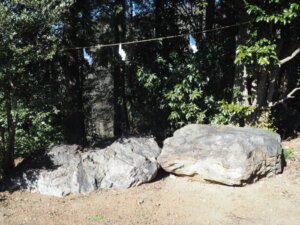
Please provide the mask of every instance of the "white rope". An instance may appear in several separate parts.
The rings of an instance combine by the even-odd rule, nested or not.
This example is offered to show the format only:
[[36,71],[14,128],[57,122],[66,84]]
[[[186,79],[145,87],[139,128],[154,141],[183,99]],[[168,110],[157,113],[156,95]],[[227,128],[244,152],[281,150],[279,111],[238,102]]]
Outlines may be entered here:
[[251,23],[251,21],[246,22],[232,25],[225,26],[223,27],[206,30],[201,31],[175,35],[148,39],[131,41],[125,42],[114,43],[108,44],[100,44],[88,46],[82,46],[66,48],[65,48],[60,51],[75,50],[87,48],[98,48],[116,46],[133,44],[142,43],[148,42],[174,38],[181,37],[189,35],[196,34],[204,33],[213,32],[221,30],[228,29],[234,27],[240,26]]

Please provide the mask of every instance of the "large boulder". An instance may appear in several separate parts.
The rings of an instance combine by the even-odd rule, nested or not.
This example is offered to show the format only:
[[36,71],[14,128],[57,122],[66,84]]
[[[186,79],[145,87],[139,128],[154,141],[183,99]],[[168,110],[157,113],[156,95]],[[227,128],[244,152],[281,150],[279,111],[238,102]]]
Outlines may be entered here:
[[34,157],[25,164],[25,168],[20,175],[11,179],[9,189],[22,189],[49,195],[60,196],[64,196],[71,193],[86,193],[99,188],[127,188],[139,185],[143,183],[151,181],[156,175],[159,165],[156,160],[161,151],[157,144],[153,138],[130,138],[128,139],[120,139],[116,141],[111,145],[105,148],[83,149],[76,145],[61,145],[53,146],[43,154]]
[[173,136],[165,140],[161,155],[159,156],[158,161],[162,168],[167,171],[182,176],[187,176],[195,180],[205,181],[230,185],[236,185],[238,186],[253,182],[262,177],[278,174],[282,171],[282,164],[281,155],[282,151],[280,143],[280,136],[272,132],[259,129],[238,127],[222,125],[206,125],[192,124],[184,127],[176,131]]

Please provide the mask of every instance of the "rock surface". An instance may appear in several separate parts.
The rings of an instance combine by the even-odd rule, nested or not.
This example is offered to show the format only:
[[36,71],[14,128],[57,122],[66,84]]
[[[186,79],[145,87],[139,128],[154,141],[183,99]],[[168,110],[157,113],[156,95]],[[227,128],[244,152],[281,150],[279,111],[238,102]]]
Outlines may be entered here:
[[162,168],[167,171],[178,175],[191,177],[191,179],[229,185],[242,185],[253,182],[262,177],[278,174],[282,171],[282,161],[281,157],[282,149],[280,143],[280,135],[264,130],[249,128],[244,128],[222,125],[206,125],[192,124],[184,127],[176,131],[173,136],[165,140],[161,155],[159,156],[158,161]]
[[109,146],[105,148],[83,149],[76,145],[62,145],[54,146],[45,152],[42,156],[35,157],[26,163],[36,167],[26,169],[20,176],[12,178],[10,182],[13,185],[7,189],[22,189],[49,195],[60,196],[64,196],[71,193],[86,193],[99,188],[110,188],[114,187],[121,188],[127,188],[139,185],[143,183],[151,181],[156,175],[159,165],[156,160],[161,151],[157,144],[153,138],[131,138],[127,139],[120,139]]

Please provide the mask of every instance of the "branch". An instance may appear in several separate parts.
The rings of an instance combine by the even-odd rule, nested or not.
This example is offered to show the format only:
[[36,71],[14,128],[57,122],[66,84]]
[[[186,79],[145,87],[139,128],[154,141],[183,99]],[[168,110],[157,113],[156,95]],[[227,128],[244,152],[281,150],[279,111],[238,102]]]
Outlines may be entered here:
[[292,95],[299,90],[300,90],[300,87],[297,88],[293,89],[286,97],[276,102],[271,103],[273,102],[268,103],[268,107],[273,107],[279,104],[281,104],[285,101],[289,99],[295,98],[296,97]]
[[289,61],[295,57],[299,52],[300,54],[300,47],[298,47],[291,55],[281,60],[279,60],[280,65],[281,65]]

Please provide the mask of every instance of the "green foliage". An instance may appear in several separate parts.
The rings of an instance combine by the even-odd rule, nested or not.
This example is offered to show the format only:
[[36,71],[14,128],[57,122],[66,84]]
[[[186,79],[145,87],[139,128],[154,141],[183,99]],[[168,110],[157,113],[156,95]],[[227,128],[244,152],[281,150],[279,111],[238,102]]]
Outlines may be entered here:
[[289,149],[283,149],[283,153],[284,159],[290,159],[293,155],[296,150],[291,148],[287,148]]
[[[144,68],[138,67],[137,74],[139,82],[146,88],[148,93],[151,93],[156,96],[160,109],[166,111],[168,114],[168,119],[171,125],[175,127],[179,127],[191,123],[203,123],[207,117],[206,112],[212,104],[213,100],[212,96],[204,95],[205,89],[208,83],[208,79],[199,71],[197,63],[194,62],[194,56],[191,54],[179,55],[176,51],[171,51],[168,59],[159,55],[156,57],[156,61],[165,73],[160,74],[156,73],[147,73]],[[157,93],[161,93],[161,95],[157,95]]]
[[237,47],[236,54],[235,63],[239,65],[253,65],[257,64],[262,66],[265,65],[275,64],[279,64],[279,62],[278,58],[276,54],[276,44],[272,43],[272,41],[265,38],[263,38],[250,45],[240,45]]
[[56,114],[59,113],[48,109],[42,112],[41,109],[31,109],[25,106],[21,106],[19,110],[19,122],[18,126],[16,130],[16,136],[15,151],[16,155],[25,155],[44,147],[52,144],[57,143],[62,141],[62,136],[61,127],[57,125],[56,118]]
[[120,14],[123,10],[123,6],[121,5],[116,5],[115,4],[114,9],[116,13],[116,14]]
[[[144,68],[139,66],[137,69],[136,75],[137,75],[139,83],[140,82],[142,82],[145,88],[150,91],[155,91],[156,87],[159,87],[161,84],[161,82],[158,77],[155,73],[150,73],[145,71]],[[160,62],[162,61],[157,61]]]
[[266,130],[271,131],[276,133],[278,130],[276,126],[275,125],[275,119],[270,108],[265,108],[260,110],[262,111],[259,114],[258,112],[259,118],[253,121],[250,122],[252,123],[248,123],[247,126],[252,127],[253,127]]
[[197,6],[198,6],[196,11],[198,15],[199,14],[203,14],[205,11],[205,7],[209,4],[204,0],[198,0],[197,2]]
[[24,154],[35,149],[49,144],[53,141],[59,141],[60,135],[54,122],[55,114],[52,110],[48,110],[55,106],[53,99],[57,97],[57,92],[53,92],[52,86],[56,83],[50,80],[48,63],[54,56],[58,50],[59,40],[59,27],[60,19],[67,8],[71,6],[75,1],[69,0],[59,2],[48,0],[16,0],[12,1],[2,1],[0,4],[0,110],[0,153],[2,156],[1,162],[7,162],[13,160],[7,155]]
[[255,108],[255,107],[247,105],[244,105],[244,104],[240,102],[236,103],[230,103],[226,101],[222,100],[223,101],[219,101],[217,106],[218,112],[212,117],[211,122],[213,124],[229,124],[238,125],[245,122],[250,115],[254,112]]
[[[210,121],[213,124],[228,124],[237,125],[262,129],[274,132],[277,132],[277,128],[275,125],[275,119],[272,115],[271,108],[266,108],[259,111],[262,111],[258,113],[259,109],[254,106],[248,105],[243,104],[242,102],[232,103],[223,100],[218,102],[217,107],[217,112],[211,116]],[[252,119],[256,116],[253,115],[258,115],[260,118]]]
[[5,61],[1,63],[7,62],[3,72],[14,72],[21,73],[26,71],[24,67],[40,60],[47,60],[51,59],[57,50],[57,28],[56,24],[64,11],[66,7],[68,7],[73,4],[73,0],[69,0],[58,3],[54,1],[46,0],[35,0],[31,1],[21,0],[17,0],[13,1],[5,1],[0,4],[0,21],[1,41],[2,57],[10,57],[10,62]]
[[168,107],[171,112],[168,118],[174,125],[179,127],[185,125],[189,123],[203,123],[206,116],[205,114],[206,110],[201,107],[201,101],[209,101],[210,99],[203,97],[203,87],[206,82],[201,79],[193,74],[191,74],[182,79],[181,83],[175,84],[173,88],[167,91],[164,95],[165,99],[166,99],[167,105],[162,105],[162,108]]
[[88,219],[93,220],[95,221],[104,219],[104,216],[100,215],[95,215],[97,216],[93,216]]
[[[62,137],[61,130],[56,121],[56,113],[48,109],[36,108],[29,107],[19,102],[16,108],[14,113],[18,113],[18,124],[16,128],[15,153],[18,156],[23,156],[48,145],[62,141]],[[7,127],[7,120],[5,114],[0,110],[0,122],[3,127]],[[6,132],[5,139],[7,139],[7,134]]]
[[[251,26],[251,29],[249,34],[249,38],[246,45],[240,45],[237,47],[235,63],[237,64],[250,65],[258,65],[262,66],[269,65],[278,65],[279,63],[277,52],[276,53],[278,41],[281,37],[278,32],[278,30],[275,34],[276,29],[280,29],[281,27],[291,23],[299,16],[300,12],[300,6],[299,2],[295,1],[270,0],[266,3],[261,3],[253,4],[246,2],[246,10],[248,14],[255,17],[256,24]],[[267,29],[270,32],[266,32]]]
[[[256,18],[256,22],[261,22],[263,21],[269,23],[280,24],[285,25],[291,23],[293,19],[295,19],[299,14],[300,6],[299,2],[295,1],[296,2],[290,1],[289,3],[285,3],[285,1],[281,0],[269,0],[265,7],[261,7],[257,5],[250,4],[246,4],[247,12],[250,15],[254,15]],[[272,9],[274,10],[269,10]]]

